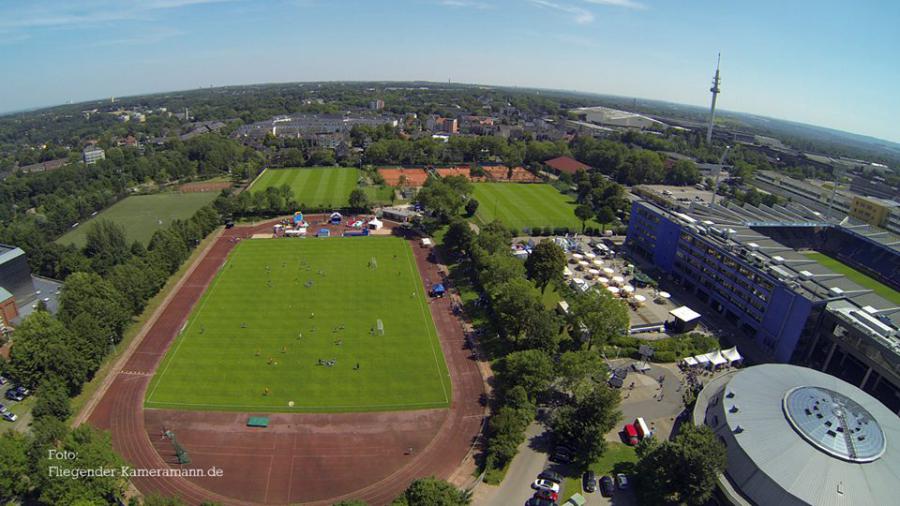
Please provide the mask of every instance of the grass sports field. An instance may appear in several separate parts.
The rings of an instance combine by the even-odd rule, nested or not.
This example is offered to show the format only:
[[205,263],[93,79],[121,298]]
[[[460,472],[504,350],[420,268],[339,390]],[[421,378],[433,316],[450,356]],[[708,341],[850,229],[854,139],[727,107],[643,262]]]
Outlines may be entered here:
[[92,221],[99,219],[106,219],[126,227],[128,241],[141,241],[146,245],[155,231],[169,226],[174,219],[189,219],[198,209],[213,201],[220,192],[173,193],[131,196],[121,200],[62,236],[56,241],[61,244],[74,244],[81,248],[85,243],[86,235]]
[[895,304],[900,305],[900,292],[899,292],[859,271],[854,269],[839,261],[819,252],[808,252],[803,254],[811,259],[815,260],[823,266],[836,273],[844,275],[845,277],[865,288],[873,290],[876,294]]
[[[313,239],[256,239],[239,243],[190,316],[186,326],[165,357],[149,387],[145,405],[149,408],[252,411],[321,412],[400,410],[448,407],[451,396],[449,376],[410,246],[402,239],[389,237]],[[377,335],[377,319],[383,321],[384,335]],[[319,360],[335,360],[333,366],[318,365]]]
[[[474,197],[480,202],[476,216],[484,223],[488,223],[498,218],[506,225],[518,229],[540,227],[568,227],[577,231],[581,231],[581,223],[574,214],[575,205],[570,198],[562,194],[552,186],[545,184],[485,183],[475,183]],[[589,221],[588,226],[597,226],[595,222]]]
[[356,168],[336,167],[312,167],[307,168],[268,169],[252,184],[251,191],[260,191],[270,187],[276,187],[286,184],[291,187],[298,202],[304,208],[346,207],[349,202],[349,196],[352,190],[357,187],[359,172]]

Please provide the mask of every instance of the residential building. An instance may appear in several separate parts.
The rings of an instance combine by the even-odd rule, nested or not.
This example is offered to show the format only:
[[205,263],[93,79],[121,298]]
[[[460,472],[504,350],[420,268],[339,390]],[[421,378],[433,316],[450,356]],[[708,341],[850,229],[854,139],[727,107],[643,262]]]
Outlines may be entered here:
[[868,224],[884,228],[888,217],[892,211],[900,206],[897,202],[880,199],[873,197],[866,197],[854,195],[851,202],[850,211],[850,215]]
[[379,111],[384,109],[384,101],[381,99],[376,99],[374,100],[369,102],[369,109]]
[[82,159],[84,163],[88,165],[93,164],[100,160],[105,160],[105,151],[97,146],[93,145],[85,148],[82,152]]

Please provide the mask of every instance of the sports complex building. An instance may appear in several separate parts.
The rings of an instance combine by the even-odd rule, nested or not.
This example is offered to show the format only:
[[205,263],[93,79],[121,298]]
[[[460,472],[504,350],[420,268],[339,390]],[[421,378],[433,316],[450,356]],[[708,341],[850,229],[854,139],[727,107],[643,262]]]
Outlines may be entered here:
[[811,257],[821,253],[866,274],[893,289],[900,287],[900,240],[886,232],[859,225],[833,222],[797,204],[758,207],[714,204],[683,205],[660,199],[654,201],[639,199],[633,202],[626,243],[629,250],[653,264],[673,281],[736,327],[736,334],[754,347],[763,361],[806,365],[844,379],[872,395],[893,411],[900,414],[900,308],[887,299],[824,266]]
[[854,386],[833,376],[808,368],[782,364],[766,364],[729,372],[710,381],[698,397],[692,416],[694,425],[707,425],[725,446],[727,454],[727,468],[719,478],[719,492],[724,501],[736,505],[824,505],[845,506],[895,504],[897,482],[900,474],[900,419],[877,400]]

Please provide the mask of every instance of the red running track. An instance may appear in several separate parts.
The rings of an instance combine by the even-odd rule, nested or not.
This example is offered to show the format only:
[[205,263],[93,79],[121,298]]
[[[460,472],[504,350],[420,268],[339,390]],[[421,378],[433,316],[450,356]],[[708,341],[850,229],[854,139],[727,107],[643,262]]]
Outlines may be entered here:
[[[228,504],[276,504],[297,503],[325,505],[347,498],[362,499],[373,505],[390,503],[415,479],[431,475],[447,479],[465,458],[480,429],[485,410],[480,402],[485,387],[474,357],[467,348],[459,320],[452,313],[449,299],[435,299],[429,304],[452,380],[452,401],[449,409],[370,413],[320,414],[271,414],[268,429],[252,429],[245,426],[246,416],[262,413],[208,412],[144,409],[143,402],[150,379],[189,314],[235,244],[235,238],[270,231],[272,222],[254,227],[238,227],[225,231],[188,275],[121,370],[112,372],[116,376],[90,415],[90,424],[111,431],[114,448],[136,469],[178,468],[171,442],[162,438],[163,427],[173,431],[192,459],[190,468],[209,469],[212,465],[222,470],[222,477],[138,477],[131,479],[142,493],[178,497],[191,504],[212,501]],[[428,260],[427,251],[410,240],[423,280],[442,279],[435,264]],[[406,448],[414,448],[413,454],[408,456]]]

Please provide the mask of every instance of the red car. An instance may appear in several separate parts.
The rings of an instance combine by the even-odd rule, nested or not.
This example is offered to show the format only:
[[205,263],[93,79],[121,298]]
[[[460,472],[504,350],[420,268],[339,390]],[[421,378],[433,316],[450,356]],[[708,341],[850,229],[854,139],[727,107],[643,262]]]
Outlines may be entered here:
[[548,500],[554,502],[558,500],[558,493],[552,491],[547,489],[542,489],[535,492],[533,497],[535,498]]
[[627,443],[633,446],[638,444],[639,440],[638,430],[635,428],[633,424],[626,424],[624,427],[624,431],[626,438]]

